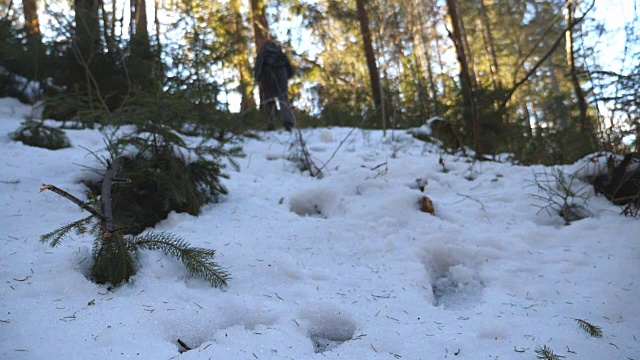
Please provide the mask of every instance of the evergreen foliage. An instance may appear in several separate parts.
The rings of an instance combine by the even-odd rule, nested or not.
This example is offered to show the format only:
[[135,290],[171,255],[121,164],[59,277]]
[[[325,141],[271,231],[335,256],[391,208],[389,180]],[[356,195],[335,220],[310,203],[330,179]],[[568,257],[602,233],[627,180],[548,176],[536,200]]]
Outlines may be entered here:
[[166,254],[170,255],[182,261],[191,275],[200,277],[208,281],[212,286],[217,287],[227,286],[227,282],[230,278],[227,272],[218,265],[214,260],[216,250],[190,247],[192,246],[181,238],[172,234],[164,232],[149,232],[135,237],[131,241],[136,247],[151,250],[161,250]]
[[104,201],[93,199],[86,202],[82,202],[70,194],[51,185],[45,185],[42,190],[51,190],[69,199],[92,213],[92,215],[71,223],[41,236],[41,242],[47,242],[50,246],[55,247],[74,230],[77,235],[90,234],[94,237],[92,253],[91,277],[96,283],[103,284],[108,283],[115,287],[127,281],[136,274],[135,260],[140,249],[155,250],[161,250],[183,262],[191,275],[203,278],[215,287],[225,287],[230,278],[229,274],[214,261],[215,250],[193,247],[181,238],[169,233],[157,233],[151,232],[134,237],[123,233],[124,228],[108,230],[107,219],[100,209],[104,206]]
[[[9,13],[7,17],[0,14],[0,97],[10,96],[16,97],[22,102],[32,104],[39,100],[40,93],[31,93],[27,91],[27,85],[37,82],[41,82],[52,73],[49,68],[51,60],[46,54],[45,44],[28,35],[27,29],[12,26],[16,19],[15,13]],[[18,77],[22,81],[17,81]]]
[[[128,185],[116,187],[113,192],[113,205],[117,222],[128,225],[127,233],[136,234],[166,218],[171,211],[184,212],[194,215],[198,214],[202,205],[209,202],[217,201],[219,196],[228,193],[220,179],[229,177],[222,172],[225,160],[234,166],[238,166],[232,157],[243,156],[241,146],[235,145],[228,147],[224,144],[205,140],[193,147],[186,143],[183,138],[169,127],[147,121],[137,123],[136,129],[128,132],[117,131],[108,140],[107,146],[110,154],[110,159],[103,162],[112,162],[119,158],[123,160],[119,176],[129,180]],[[99,184],[89,184],[95,191]]]
[[559,360],[565,356],[556,355],[550,348],[549,348],[545,345],[542,347],[539,346],[535,348],[536,358],[542,360]]
[[99,284],[104,284],[108,283],[115,287],[127,281],[136,274],[136,269],[134,261],[137,249],[119,232],[113,233],[101,232],[93,235],[95,235],[93,251],[93,265],[91,269],[91,276],[94,281]]
[[17,131],[12,134],[12,139],[16,141],[20,141],[27,145],[55,150],[70,147],[71,145],[70,141],[66,135],[62,130],[44,124],[43,122],[34,120],[26,120]]
[[[496,89],[491,89],[479,86],[475,91],[475,105],[480,134],[479,143],[480,148],[484,154],[495,154],[515,151],[524,141],[525,129],[520,125],[506,121],[506,108],[500,106],[500,102],[504,97],[506,90],[502,88]],[[461,145],[472,149],[474,144],[472,118],[466,111],[463,101],[463,97],[460,88],[453,103],[447,107],[445,115],[457,134],[456,139]]]
[[595,338],[601,338],[603,335],[601,327],[594,325],[583,319],[575,319],[581,329],[582,329],[586,332],[591,336]]
[[64,121],[68,121],[71,119],[78,119],[85,127],[93,128],[94,122],[87,119],[86,113],[90,111],[91,105],[88,103],[89,99],[83,96],[75,96],[67,94],[60,94],[47,97],[44,101],[45,103],[43,115],[43,118]]
[[174,129],[179,132],[185,132],[194,128],[199,125],[199,115],[190,99],[164,92],[156,94],[148,92],[134,92],[130,97],[126,106],[118,110],[111,118],[111,124],[118,125],[135,124],[142,127],[147,126],[156,126],[166,128]]
[[409,132],[416,139],[427,142],[438,142],[446,152],[456,152],[459,150],[466,150],[463,146],[463,142],[461,139],[460,129],[450,121],[440,118],[433,118],[428,123],[428,133],[420,130],[420,128],[411,129]]
[[341,103],[335,100],[332,100],[325,103],[318,117],[319,124],[323,126],[339,126],[360,127],[370,123],[361,114],[353,110],[356,110],[347,103]]
[[514,152],[514,161],[522,165],[541,164],[547,165],[564,164],[569,164],[574,162],[595,150],[588,137],[577,130],[571,128],[563,130],[553,128],[549,129],[537,128],[533,134],[525,140],[526,142],[521,150]]
[[88,230],[87,226],[92,224],[96,219],[95,215],[91,215],[87,217],[73,222],[69,224],[41,236],[41,243],[48,243],[52,247],[57,247],[61,243],[62,239],[66,237],[71,231],[75,231],[76,235],[80,236],[85,234]]
[[[222,138],[241,133],[245,128],[264,129],[264,121],[257,111],[251,67],[260,36],[282,24],[300,24],[277,36],[297,69],[289,87],[291,103],[298,105],[299,126],[354,126],[370,128],[416,128],[435,116],[444,118],[455,131],[456,142],[443,141],[448,149],[468,147],[488,155],[510,153],[518,164],[549,164],[570,163],[590,152],[601,150],[627,152],[640,149],[640,124],[637,97],[640,81],[637,34],[627,30],[621,70],[600,63],[591,39],[611,34],[587,3],[570,4],[562,0],[519,0],[489,4],[485,1],[455,1],[468,75],[468,84],[461,84],[461,71],[448,54],[452,46],[444,2],[396,0],[366,2],[367,24],[363,24],[362,12],[356,7],[356,1],[314,0],[288,0],[261,4],[264,8],[264,22],[259,25],[241,1],[202,0],[156,4],[159,18],[177,19],[170,24],[155,23],[117,12],[115,7],[101,6],[94,0],[81,1],[73,12],[46,6],[37,10],[41,18],[37,25],[47,30],[36,34],[24,23],[22,10],[10,1],[0,16],[0,63],[12,73],[38,83],[46,96],[62,95],[57,99],[48,99],[44,117],[62,120],[76,119],[89,126],[114,120],[103,113],[120,114],[125,121],[142,116],[186,134]],[[8,86],[0,77],[0,93],[28,100],[14,85]],[[380,90],[374,93],[367,66],[377,64]],[[363,25],[371,30],[367,56],[362,45]],[[241,96],[240,114],[231,114],[229,100]],[[303,45],[308,35],[317,46],[313,50]],[[619,26],[634,30],[636,18]],[[132,25],[116,19],[137,18]]]

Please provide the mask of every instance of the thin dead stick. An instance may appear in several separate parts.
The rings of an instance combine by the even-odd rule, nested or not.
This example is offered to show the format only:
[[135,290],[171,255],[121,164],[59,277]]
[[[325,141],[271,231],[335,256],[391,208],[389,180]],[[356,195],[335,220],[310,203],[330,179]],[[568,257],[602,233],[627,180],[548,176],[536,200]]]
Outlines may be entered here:
[[315,164],[311,158],[311,156],[306,147],[305,141],[304,141],[302,133],[300,129],[296,127],[298,137],[298,141],[305,165],[308,167],[310,176],[315,177],[321,177],[322,172]]
[[88,211],[93,215],[98,217],[101,219],[105,219],[105,216],[103,214],[92,208],[82,201],[65,191],[53,185],[49,184],[43,184],[43,187],[40,188],[40,192],[47,190],[49,190],[61,196],[66,198],[74,203],[84,210]]
[[298,140],[301,149],[300,150],[302,154],[305,165],[308,167],[310,176],[315,177],[322,178],[322,168],[318,168],[311,158],[311,156],[306,147],[302,132],[298,126],[298,122],[296,117],[293,111],[293,107],[287,103],[282,105],[287,107],[293,119]]
[[328,160],[317,170],[321,171],[325,168],[334,157],[337,153],[338,151],[346,141],[357,128],[354,127],[340,143]]
[[480,201],[468,195],[463,194],[458,192],[457,195],[461,196],[468,199],[478,203],[481,205],[481,210],[486,212],[484,204]]

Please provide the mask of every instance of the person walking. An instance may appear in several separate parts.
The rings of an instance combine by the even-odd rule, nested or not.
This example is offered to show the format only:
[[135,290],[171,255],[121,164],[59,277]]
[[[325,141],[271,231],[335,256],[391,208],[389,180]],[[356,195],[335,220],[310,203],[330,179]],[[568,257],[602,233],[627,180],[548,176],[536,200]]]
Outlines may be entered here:
[[259,49],[255,63],[254,76],[259,86],[261,94],[261,109],[266,112],[267,120],[267,130],[275,130],[276,101],[279,102],[280,113],[283,125],[287,131],[291,131],[294,125],[294,120],[288,97],[288,81],[293,74],[293,68],[288,58],[279,45],[275,43],[272,39],[268,38]]

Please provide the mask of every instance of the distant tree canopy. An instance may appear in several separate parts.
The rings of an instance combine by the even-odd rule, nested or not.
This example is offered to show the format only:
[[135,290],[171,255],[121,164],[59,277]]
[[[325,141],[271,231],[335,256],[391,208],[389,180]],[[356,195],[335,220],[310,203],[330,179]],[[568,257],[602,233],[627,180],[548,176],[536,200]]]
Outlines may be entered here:
[[[640,117],[638,94],[640,90],[640,34],[637,17],[626,22],[625,53],[614,55],[624,59],[625,68],[611,68],[590,44],[607,41],[609,33],[595,11],[593,0],[260,0],[190,0],[186,1],[146,0],[85,0],[41,2],[3,0],[0,6],[0,63],[10,72],[39,83],[47,95],[73,96],[80,109],[114,111],[125,106],[136,94],[170,94],[198,106],[228,113],[232,108],[250,114],[259,102],[251,70],[257,47],[267,35],[276,38],[289,53],[297,70],[290,92],[304,125],[333,125],[388,129],[414,127],[435,116],[445,118],[455,135],[456,142],[481,154],[511,153],[521,163],[566,163],[594,150],[639,151]],[[71,116],[75,109],[64,109],[58,116]],[[224,116],[227,127],[231,117]]]

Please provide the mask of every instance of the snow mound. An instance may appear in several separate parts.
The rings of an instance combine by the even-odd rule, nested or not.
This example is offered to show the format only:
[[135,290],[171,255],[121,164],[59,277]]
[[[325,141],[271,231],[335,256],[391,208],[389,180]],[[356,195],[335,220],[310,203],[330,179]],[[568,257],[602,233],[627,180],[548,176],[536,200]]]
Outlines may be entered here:
[[338,195],[334,190],[327,188],[319,188],[305,191],[294,194],[289,202],[290,206],[290,211],[302,216],[319,216],[325,218],[333,216],[342,213]]

